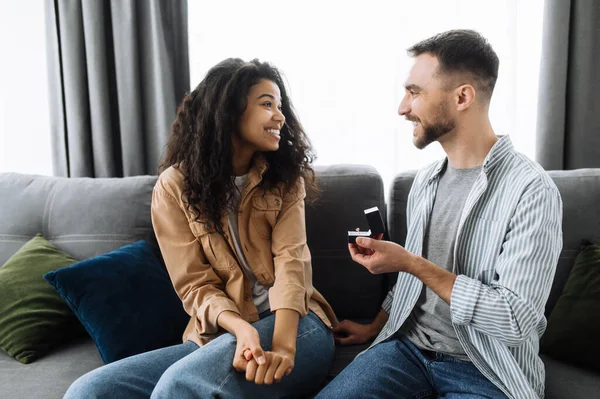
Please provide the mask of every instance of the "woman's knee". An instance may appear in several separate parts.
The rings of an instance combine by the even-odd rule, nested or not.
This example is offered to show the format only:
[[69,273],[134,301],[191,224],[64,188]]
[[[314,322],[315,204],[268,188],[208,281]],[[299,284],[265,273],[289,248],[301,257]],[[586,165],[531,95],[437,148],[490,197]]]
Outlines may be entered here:
[[151,399],[167,398],[172,397],[184,398],[183,391],[189,391],[190,389],[185,379],[177,368],[172,366],[172,367],[166,370],[159,380],[154,389],[151,396]]
[[97,369],[86,374],[80,377],[71,384],[64,396],[63,399],[106,398],[112,397],[110,390],[114,385],[111,380],[111,378],[99,369]]
[[172,365],[162,374],[152,393],[152,398],[186,398],[209,397],[217,393],[222,382],[233,370],[231,363],[232,359],[232,352],[235,348],[235,340],[224,336],[217,341],[210,343]]
[[333,358],[335,350],[335,345],[332,332],[317,316],[311,313],[309,315],[302,319],[298,331],[297,344],[299,349],[318,353],[322,356]]
[[215,397],[219,390],[219,386],[209,371],[194,368],[191,370],[188,364],[188,368],[178,367],[171,367],[160,378],[151,395],[151,399],[176,398],[181,399],[207,397]]

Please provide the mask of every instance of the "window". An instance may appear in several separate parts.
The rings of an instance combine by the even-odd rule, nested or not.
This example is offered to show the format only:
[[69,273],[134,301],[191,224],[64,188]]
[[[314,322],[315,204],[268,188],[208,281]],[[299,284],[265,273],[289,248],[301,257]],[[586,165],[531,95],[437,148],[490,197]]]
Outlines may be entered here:
[[293,1],[262,3],[240,1],[215,2],[189,0],[189,28],[191,85],[196,86],[210,67],[227,57],[254,58],[271,62],[285,73],[294,106],[317,152],[317,164],[357,163],[375,166],[387,185],[398,171],[420,168],[445,155],[437,142],[423,150],[417,150],[412,143],[412,125],[397,115],[397,108],[403,95],[403,85],[412,61],[406,54],[406,48],[420,40],[442,31],[457,28],[475,29],[488,38],[500,58],[500,72],[490,110],[490,119],[497,134],[509,134],[517,149],[533,159],[535,151],[535,128],[542,31],[543,0],[520,1],[510,0],[487,2],[472,0],[373,1],[356,3],[347,1]]
[[3,55],[0,69],[0,172],[17,172],[48,175],[52,174],[48,101],[49,97],[48,93],[45,40],[44,1],[0,1],[0,47]]
[[[518,150],[533,158],[535,151],[535,129],[542,30],[543,0],[482,2],[477,0],[368,1],[358,3],[338,0],[322,1],[309,0],[262,3],[242,1],[211,2],[203,0],[189,0],[189,33],[191,81],[194,87],[210,67],[227,57],[256,58],[271,62],[285,73],[296,110],[317,151],[317,164],[353,163],[370,164],[377,168],[387,184],[398,171],[419,168],[444,155],[440,145],[434,144],[423,150],[416,150],[412,144],[412,126],[395,113],[403,94],[402,85],[412,61],[404,50],[421,39],[451,28],[471,28],[479,31],[490,40],[501,60],[500,73],[491,106],[490,117],[497,134],[509,134]],[[52,175],[48,105],[44,15],[44,1],[29,2],[0,2],[0,47],[5,55],[0,69],[0,172],[9,171]]]

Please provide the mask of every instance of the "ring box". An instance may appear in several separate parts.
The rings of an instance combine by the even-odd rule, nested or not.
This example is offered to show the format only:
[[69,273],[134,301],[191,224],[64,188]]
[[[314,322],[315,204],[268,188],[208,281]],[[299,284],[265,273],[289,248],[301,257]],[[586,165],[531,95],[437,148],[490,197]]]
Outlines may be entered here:
[[361,237],[371,237],[371,230],[367,230],[369,231],[348,231],[348,243],[356,244],[356,238]]
[[368,209],[364,210],[365,215],[370,229],[367,231],[362,231],[358,230],[352,231],[348,231],[348,243],[356,244],[356,237],[375,237],[380,234],[384,234],[384,239],[387,239],[387,235],[382,217],[378,208],[379,207],[373,207]]

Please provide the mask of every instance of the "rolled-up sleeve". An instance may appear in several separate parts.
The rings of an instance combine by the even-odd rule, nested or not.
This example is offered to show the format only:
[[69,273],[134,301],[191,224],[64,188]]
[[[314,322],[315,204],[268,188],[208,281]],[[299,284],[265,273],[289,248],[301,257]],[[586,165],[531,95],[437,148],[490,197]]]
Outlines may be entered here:
[[155,234],[171,280],[175,290],[182,301],[185,310],[195,321],[197,334],[215,334],[219,329],[217,322],[218,317],[222,311],[230,311],[240,314],[236,304],[224,293],[224,283],[216,274],[207,259],[202,247],[191,230],[181,201],[176,199],[180,197],[173,188],[159,178],[153,192],[151,214]]
[[557,189],[541,187],[537,187],[524,195],[512,218],[496,267],[498,279],[487,285],[478,280],[462,275],[457,276],[451,296],[451,314],[453,323],[460,325],[468,325],[510,346],[517,346],[530,336],[544,314],[544,306],[550,291],[562,245],[562,202]]
[[306,238],[305,215],[305,205],[304,201],[306,194],[303,181],[301,179],[294,189],[284,197],[282,207],[272,232],[272,240],[271,247],[274,258],[275,281],[269,292],[270,307],[272,311],[285,308],[297,311],[302,318],[308,314],[309,301],[313,293],[311,257]]

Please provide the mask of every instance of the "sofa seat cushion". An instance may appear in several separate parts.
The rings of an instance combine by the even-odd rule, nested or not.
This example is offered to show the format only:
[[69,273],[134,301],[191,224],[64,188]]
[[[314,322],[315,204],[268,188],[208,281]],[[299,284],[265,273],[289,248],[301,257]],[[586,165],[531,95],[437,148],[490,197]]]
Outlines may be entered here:
[[73,341],[52,351],[45,356],[30,364],[21,364],[10,357],[5,353],[0,351],[0,397],[7,398],[23,398],[52,399],[61,398],[73,381],[83,374],[103,365],[101,358],[93,340],[86,336]]
[[336,376],[347,366],[352,362],[357,355],[368,348],[371,342],[368,343],[357,345],[341,346],[343,345],[336,344],[336,348],[335,352],[333,365],[327,377],[327,380],[331,380]]
[[585,398],[600,398],[600,374],[591,370],[578,367],[556,360],[547,355],[540,355],[544,362],[546,370],[546,380],[545,399],[562,399]]

